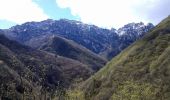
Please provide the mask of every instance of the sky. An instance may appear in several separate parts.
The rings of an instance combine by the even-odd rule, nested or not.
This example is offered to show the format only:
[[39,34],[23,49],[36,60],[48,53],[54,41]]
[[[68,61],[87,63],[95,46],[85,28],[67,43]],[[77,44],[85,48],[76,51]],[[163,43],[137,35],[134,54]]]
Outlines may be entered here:
[[0,28],[3,29],[8,28],[14,25],[18,24],[22,24],[26,22],[35,21],[40,21],[48,19],[52,19],[57,20],[63,18],[81,21],[88,24],[92,24],[105,28],[118,28],[128,23],[135,22],[142,22],[146,23],[150,22],[156,25],[158,23],[163,19],[167,17],[170,13],[170,0],[0,0]]

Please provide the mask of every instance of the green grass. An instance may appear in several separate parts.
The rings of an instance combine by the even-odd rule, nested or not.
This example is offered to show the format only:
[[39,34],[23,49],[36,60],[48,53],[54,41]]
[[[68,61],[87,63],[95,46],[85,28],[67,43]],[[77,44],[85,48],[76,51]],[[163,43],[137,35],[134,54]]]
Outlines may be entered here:
[[138,100],[169,100],[170,98],[170,63],[170,17],[166,18],[168,19],[163,20],[160,24],[156,26],[156,28],[149,33],[142,39],[136,42],[123,51],[117,56],[110,61],[106,66],[93,76],[86,81],[82,86],[85,96],[87,100]]

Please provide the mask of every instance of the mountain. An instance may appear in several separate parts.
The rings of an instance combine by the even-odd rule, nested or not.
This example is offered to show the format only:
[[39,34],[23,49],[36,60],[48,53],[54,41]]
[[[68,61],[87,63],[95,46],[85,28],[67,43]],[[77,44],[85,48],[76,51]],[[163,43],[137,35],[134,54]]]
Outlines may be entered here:
[[22,45],[17,42],[10,40],[3,35],[1,33],[0,38],[0,81],[1,79],[0,86],[0,96],[2,100],[15,100],[13,99],[22,100],[26,99],[33,100],[38,100],[43,98],[52,97],[55,92],[59,93],[59,90],[68,87],[74,83],[80,81],[87,79],[92,73],[91,69],[89,69],[87,65],[83,64],[78,61],[57,55],[43,51],[30,48],[30,47]]
[[[120,44],[125,45],[123,44],[128,45],[132,43],[132,42],[137,40],[148,32],[154,27],[153,24],[149,23],[146,25],[144,23],[140,22],[141,23],[130,23],[119,29],[118,30],[117,32],[119,33],[121,42],[123,42]],[[123,46],[122,48],[124,48]]]
[[117,30],[114,31],[119,35],[119,41],[118,45],[112,44],[111,43],[112,47],[111,45],[112,48],[108,51],[107,50],[106,55],[107,53],[106,58],[111,59],[118,54],[123,50],[134,42],[142,37],[148,32],[154,28],[154,25],[150,23],[149,22],[146,26],[144,23],[140,22],[141,23],[130,23],[126,25],[125,25],[121,28],[120,28]]
[[[97,71],[106,64],[106,60],[102,58],[96,54],[87,49],[71,40],[66,39],[58,36],[56,36],[52,35],[54,36],[49,36],[47,40],[43,40],[43,41],[47,41],[41,45],[42,46],[38,48],[38,49],[49,52],[65,57],[73,59],[78,61],[86,65],[88,65],[88,67],[94,71]],[[36,42],[35,40],[34,42]]]
[[81,93],[83,96],[82,91],[83,91],[85,99],[88,100],[169,100],[170,98],[170,63],[170,15],[169,17],[165,19],[152,30],[141,39],[136,42],[124,50],[117,56],[114,58],[104,67],[93,76],[86,81],[82,86],[80,91],[74,93]]
[[90,50],[95,51],[93,52],[98,53],[100,52],[106,48],[109,41],[107,34],[108,35],[112,35],[115,37],[114,35],[118,36],[115,33],[111,34],[109,30],[105,29],[98,28],[97,26],[84,24],[80,22],[71,20],[64,19],[58,20],[53,20],[49,19],[41,22],[30,22],[20,25],[15,26],[9,29],[10,33],[14,33],[12,34],[8,34],[12,37],[13,37],[20,42],[25,43],[29,41],[30,39],[45,35],[46,34],[56,34],[68,39],[73,40],[77,43],[82,45]]
[[125,48],[138,39],[143,36],[143,35],[154,27],[152,24],[145,25],[142,23],[133,23],[126,25],[118,30],[113,29],[109,30],[109,29],[100,28],[94,25],[90,25],[77,21],[64,19],[58,20],[56,20],[49,19],[44,21],[38,22],[28,22],[21,25],[18,25],[11,28],[7,30],[4,30],[6,34],[8,37],[26,45],[28,45],[34,48],[36,43],[35,43],[30,40],[34,39],[33,40],[48,36],[55,35],[71,40],[85,47],[93,52],[102,56],[110,60],[111,58],[115,56],[119,53]]

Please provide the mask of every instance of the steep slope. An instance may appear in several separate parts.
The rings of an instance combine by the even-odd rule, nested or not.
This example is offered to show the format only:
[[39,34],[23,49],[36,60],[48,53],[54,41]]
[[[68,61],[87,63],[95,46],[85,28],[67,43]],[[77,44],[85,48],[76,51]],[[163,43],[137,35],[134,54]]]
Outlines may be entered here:
[[[76,43],[70,40],[68,40],[58,36],[53,36],[55,35],[48,37],[47,40],[43,40],[43,41],[47,41],[40,46],[42,47],[39,47],[40,50],[47,51],[61,56],[73,59],[79,61],[84,64],[90,66],[88,67],[95,71],[99,70],[102,67],[106,64],[106,60],[105,60],[97,55],[97,54],[94,53],[80,45],[79,45]],[[34,42],[36,42],[35,40]]]
[[102,69],[92,77],[85,82],[83,86],[84,91],[86,100],[169,100],[170,98],[170,43],[170,17],[169,17],[164,20],[158,25],[148,34],[142,39],[133,44],[113,59]]
[[0,36],[0,81],[1,79],[0,86],[0,97],[3,99],[11,99],[9,100],[16,99],[26,98],[40,100],[38,99],[42,99],[38,97],[51,96],[48,94],[53,94],[58,88],[67,87],[73,83],[75,81],[79,80],[83,80],[87,78],[91,75],[91,70],[85,65],[77,61],[63,57],[48,53],[43,51],[35,50],[29,47],[21,45],[14,41],[8,40],[5,36],[1,35]]
[[[35,47],[36,42],[30,41],[33,39],[37,39],[38,40],[43,36],[58,35],[67,39],[72,40],[77,43],[85,47],[93,52],[102,56],[105,57],[110,60],[113,57],[117,55],[121,51],[135,41],[140,38],[144,34],[153,28],[152,24],[145,25],[142,23],[135,23],[126,25],[118,30],[112,29],[111,30],[98,27],[94,25],[90,25],[77,21],[64,19],[58,20],[53,20],[49,19],[41,22],[28,22],[21,25],[18,25],[13,27],[8,30],[3,30],[5,31],[7,36],[27,45],[32,46],[30,47]],[[121,33],[125,33],[123,34],[120,36]]]
[[154,25],[150,23],[149,22],[146,26],[144,23],[140,22],[141,23],[130,23],[125,25],[117,30],[116,32],[119,36],[119,41],[118,45],[112,44],[110,45],[112,45],[111,48],[112,46],[111,50],[110,50],[106,52],[107,56],[105,56],[109,59],[111,59],[118,54],[123,50],[134,42],[142,37],[148,32],[154,28]]

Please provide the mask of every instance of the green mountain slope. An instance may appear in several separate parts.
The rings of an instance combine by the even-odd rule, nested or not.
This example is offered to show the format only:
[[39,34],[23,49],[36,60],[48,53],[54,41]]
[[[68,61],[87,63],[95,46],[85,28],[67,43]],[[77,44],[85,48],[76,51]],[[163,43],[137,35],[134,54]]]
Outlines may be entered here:
[[80,45],[79,45],[73,41],[71,40],[66,39],[58,36],[53,36],[49,37],[46,40],[42,40],[47,42],[41,44],[41,47],[39,47],[40,50],[47,51],[61,56],[73,59],[79,61],[84,64],[90,66],[88,67],[94,71],[97,71],[98,70],[106,64],[106,60],[102,58],[96,54],[92,52],[84,47]]
[[63,57],[48,53],[43,51],[37,50],[35,50],[29,47],[21,45],[14,41],[8,40],[5,36],[1,35],[0,36],[0,88],[0,98],[3,100],[23,100],[23,98],[29,98],[29,100],[34,99],[38,100],[42,98],[48,97],[54,93],[55,93],[55,91],[60,89],[64,87],[67,87],[73,83],[74,83],[74,81],[87,79],[91,74],[91,69],[90,69],[85,65],[77,61]]
[[113,59],[102,69],[84,83],[82,87],[83,88],[84,96],[86,100],[169,100],[170,98],[170,17],[169,17],[164,20],[158,25],[148,34],[142,39],[133,44]]

